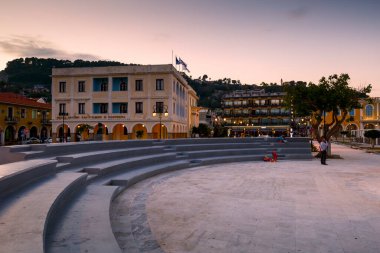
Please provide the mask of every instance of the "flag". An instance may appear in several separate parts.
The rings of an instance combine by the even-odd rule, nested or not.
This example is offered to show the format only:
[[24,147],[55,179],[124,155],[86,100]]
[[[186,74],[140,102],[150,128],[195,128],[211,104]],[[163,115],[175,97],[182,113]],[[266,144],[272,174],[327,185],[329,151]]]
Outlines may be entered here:
[[176,57],[175,59],[176,61],[176,65],[182,65],[183,69],[188,72],[190,72],[188,68],[187,69],[187,65],[180,57]]
[[180,57],[179,60],[184,67],[187,68],[187,65]]
[[180,58],[179,60],[176,56],[176,65],[180,65],[181,63]]

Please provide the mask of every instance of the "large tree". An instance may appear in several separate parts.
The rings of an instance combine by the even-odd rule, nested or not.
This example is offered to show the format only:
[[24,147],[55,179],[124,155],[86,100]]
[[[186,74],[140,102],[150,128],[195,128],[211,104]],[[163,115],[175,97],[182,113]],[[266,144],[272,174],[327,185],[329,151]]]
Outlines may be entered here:
[[[285,85],[286,97],[286,102],[295,117],[311,117],[311,123],[313,131],[313,137],[315,137],[319,140],[322,134],[318,130],[321,123],[325,123],[323,127],[322,135],[328,140],[339,131],[343,121],[347,120],[350,117],[347,117],[350,111],[355,108],[361,108],[360,100],[368,98],[368,94],[371,90],[371,86],[370,84],[359,89],[355,89],[349,86],[349,82],[350,78],[348,74],[335,75],[335,74],[328,77],[322,77],[318,84],[311,83],[307,84],[302,82],[292,83]],[[332,117],[329,117],[324,120],[324,116],[327,112],[332,113]]]

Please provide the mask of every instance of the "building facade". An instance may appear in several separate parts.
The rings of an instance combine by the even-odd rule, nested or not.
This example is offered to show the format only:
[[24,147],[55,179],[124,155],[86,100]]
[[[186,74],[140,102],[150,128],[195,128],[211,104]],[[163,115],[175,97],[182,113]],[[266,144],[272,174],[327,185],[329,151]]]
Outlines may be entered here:
[[251,136],[259,136],[266,135],[270,136],[289,135],[291,131],[290,126],[290,111],[285,107],[284,100],[285,93],[267,93],[263,90],[239,90],[223,96],[222,103],[223,114],[222,116],[225,126],[229,128],[229,135],[238,137]]
[[52,125],[54,141],[105,140],[121,140],[141,138],[184,138],[189,137],[191,126],[194,125],[192,112],[197,105],[198,98],[195,92],[177,70],[171,65],[143,65],[138,66],[123,66],[80,68],[55,68],[52,72]]
[[[347,117],[343,122],[341,127],[341,131],[348,131],[349,137],[356,138],[360,141],[365,141],[364,136],[364,132],[368,130],[375,129],[380,130],[380,97],[372,97],[369,101],[363,100],[361,103],[362,108],[354,109],[350,111]],[[332,113],[327,111],[325,122],[332,122]],[[319,130],[321,134],[323,130],[323,120]],[[338,119],[342,119],[340,115],[338,115]]]
[[5,145],[20,144],[24,141],[32,137],[44,140],[51,136],[51,104],[37,102],[36,100],[30,99],[18,94],[4,92],[0,94],[0,144]]

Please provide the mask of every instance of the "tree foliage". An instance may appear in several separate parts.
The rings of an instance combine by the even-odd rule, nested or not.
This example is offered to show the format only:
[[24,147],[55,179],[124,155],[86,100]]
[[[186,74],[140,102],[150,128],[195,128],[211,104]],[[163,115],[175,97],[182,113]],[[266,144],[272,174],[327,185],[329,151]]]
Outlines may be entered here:
[[211,133],[211,129],[206,124],[200,123],[198,127],[193,127],[192,130],[192,134],[199,134],[200,137],[209,137]]
[[[318,129],[323,120],[324,113],[328,112],[333,114],[330,121],[325,121],[323,132],[328,141],[336,132],[340,131],[340,127],[342,123],[347,117],[350,111],[355,108],[361,108],[360,100],[368,97],[367,93],[371,92],[371,86],[370,84],[358,90],[354,89],[349,86],[349,82],[350,78],[348,74],[343,74],[339,75],[335,74],[328,77],[322,77],[318,84],[311,83],[307,84],[303,82],[291,83],[285,85],[285,90],[287,94],[285,99],[288,106],[296,117],[312,116],[312,126],[314,135],[318,140],[321,137]],[[341,117],[338,118],[339,112]]]

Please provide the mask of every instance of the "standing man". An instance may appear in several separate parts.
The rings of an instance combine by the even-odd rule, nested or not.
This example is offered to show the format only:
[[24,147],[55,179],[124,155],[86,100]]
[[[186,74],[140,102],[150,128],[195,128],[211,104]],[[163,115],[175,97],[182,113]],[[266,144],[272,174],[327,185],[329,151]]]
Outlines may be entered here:
[[325,138],[326,137],[322,137],[322,139],[320,143],[321,159],[321,164],[323,165],[327,165],[326,162],[327,153],[328,143]]

